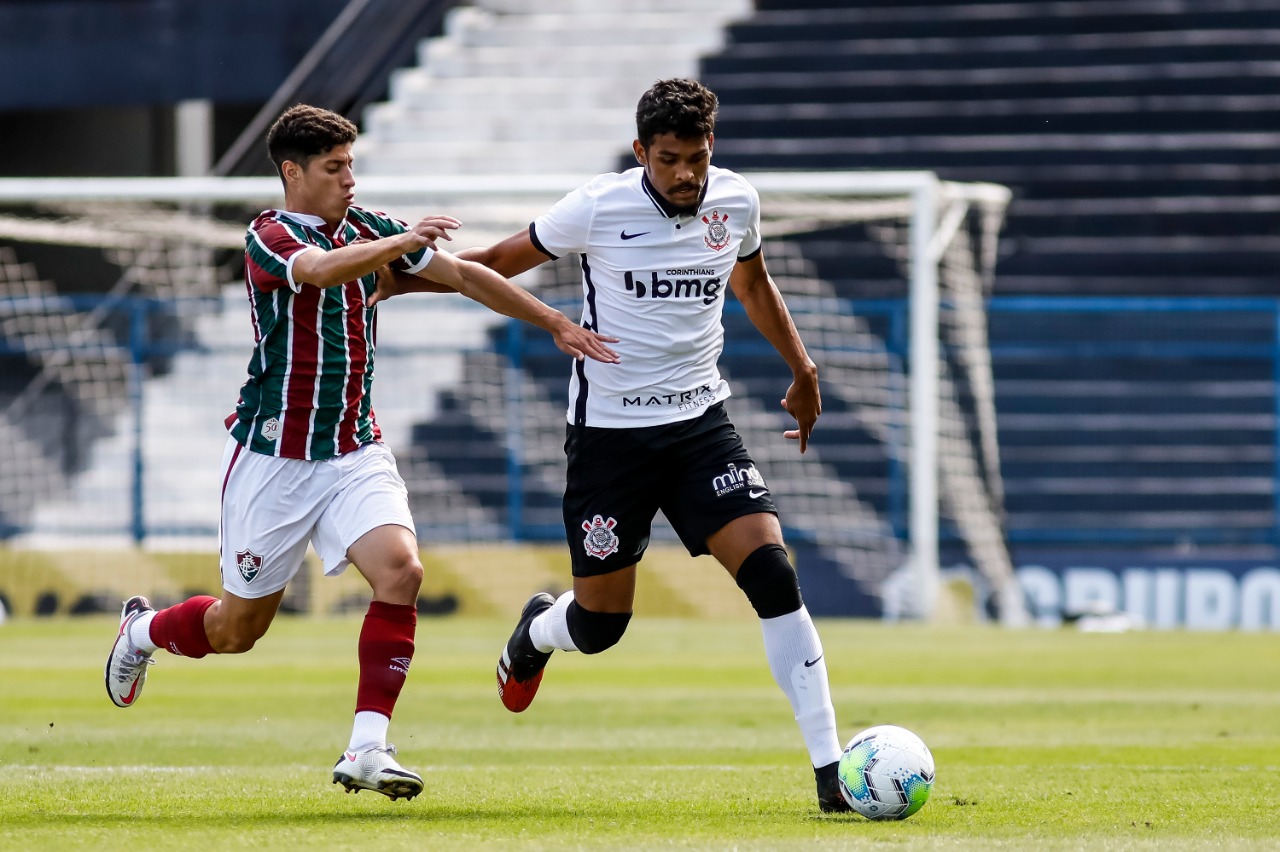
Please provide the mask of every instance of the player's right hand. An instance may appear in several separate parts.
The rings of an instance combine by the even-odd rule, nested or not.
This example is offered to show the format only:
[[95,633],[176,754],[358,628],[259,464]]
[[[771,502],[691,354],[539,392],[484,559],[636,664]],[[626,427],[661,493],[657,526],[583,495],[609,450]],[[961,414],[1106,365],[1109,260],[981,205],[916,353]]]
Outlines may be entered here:
[[423,218],[412,227],[409,232],[419,238],[419,245],[436,249],[436,239],[453,240],[448,231],[461,227],[461,222],[453,217],[445,215],[432,215]]
[[603,363],[620,363],[620,358],[617,352],[606,344],[619,342],[618,338],[604,335],[577,324],[565,318],[565,322],[561,323],[552,333],[554,342],[558,349],[580,361],[587,357]]
[[810,370],[797,373],[785,396],[780,402],[782,409],[792,416],[797,422],[797,429],[784,431],[784,438],[791,440],[798,440],[801,454],[805,453],[815,424],[822,411],[821,398],[816,369],[811,366]]

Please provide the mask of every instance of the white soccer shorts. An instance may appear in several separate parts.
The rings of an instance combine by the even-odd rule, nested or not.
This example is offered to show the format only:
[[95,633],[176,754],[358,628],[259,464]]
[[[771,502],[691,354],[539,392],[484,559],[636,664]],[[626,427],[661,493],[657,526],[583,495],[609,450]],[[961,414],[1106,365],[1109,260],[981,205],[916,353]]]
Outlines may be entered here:
[[394,524],[414,531],[405,483],[399,475],[393,453],[381,443],[370,443],[337,458],[315,461],[280,458],[251,452],[229,437],[222,463],[223,484],[220,559],[224,589],[242,598],[257,599],[282,590],[302,566],[308,544],[312,544],[323,563],[325,576],[337,576],[348,567],[347,549],[363,535],[380,526]]

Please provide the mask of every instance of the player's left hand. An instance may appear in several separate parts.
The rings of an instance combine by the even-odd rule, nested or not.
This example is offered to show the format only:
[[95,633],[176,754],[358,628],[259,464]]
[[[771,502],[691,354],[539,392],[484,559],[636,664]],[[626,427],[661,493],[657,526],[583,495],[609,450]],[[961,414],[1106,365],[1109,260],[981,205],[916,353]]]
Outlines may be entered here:
[[399,283],[395,272],[389,265],[385,265],[376,270],[376,291],[367,298],[366,307],[372,307],[380,302],[402,294],[404,290]]
[[816,368],[797,374],[781,402],[781,407],[796,420],[798,429],[784,431],[784,438],[798,441],[801,454],[805,452],[816,421],[822,410],[820,393]]
[[555,344],[559,350],[579,360],[588,357],[603,363],[619,363],[620,359],[617,353],[605,344],[610,343],[618,343],[618,338],[605,336],[570,321],[562,324],[552,333]]

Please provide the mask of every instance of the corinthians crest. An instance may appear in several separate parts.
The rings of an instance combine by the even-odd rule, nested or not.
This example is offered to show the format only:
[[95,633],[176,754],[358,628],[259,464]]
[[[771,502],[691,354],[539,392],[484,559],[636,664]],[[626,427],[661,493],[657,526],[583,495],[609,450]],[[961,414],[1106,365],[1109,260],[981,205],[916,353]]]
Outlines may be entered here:
[[710,216],[702,216],[702,220],[707,226],[707,232],[704,238],[707,246],[713,250],[719,251],[728,245],[730,238],[730,234],[727,223],[729,217],[727,213],[721,216],[718,211],[711,211]]
[[605,520],[598,513],[589,521],[583,521],[582,528],[587,532],[583,543],[587,554],[602,560],[608,556],[618,551],[619,539],[613,531],[618,522],[612,517]]

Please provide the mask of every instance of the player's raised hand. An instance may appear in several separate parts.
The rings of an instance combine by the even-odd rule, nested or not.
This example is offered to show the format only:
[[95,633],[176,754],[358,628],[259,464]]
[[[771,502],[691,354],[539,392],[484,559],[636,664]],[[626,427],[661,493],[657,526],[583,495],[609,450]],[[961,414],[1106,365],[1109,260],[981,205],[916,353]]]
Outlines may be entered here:
[[808,442],[818,417],[821,413],[821,400],[816,371],[799,374],[789,387],[785,397],[781,401],[781,407],[795,419],[798,425],[797,429],[784,431],[784,438],[798,441],[801,454],[806,451]]
[[555,345],[562,351],[578,360],[588,357],[603,363],[618,363],[620,359],[617,353],[605,344],[610,343],[618,343],[618,338],[603,335],[571,322],[565,322],[552,333]]
[[461,222],[453,217],[445,215],[431,215],[424,218],[411,227],[410,232],[419,237],[422,245],[436,249],[436,239],[453,240],[448,231],[461,227]]

